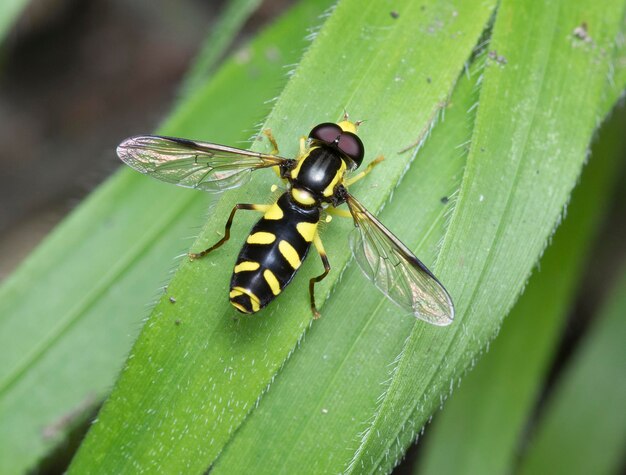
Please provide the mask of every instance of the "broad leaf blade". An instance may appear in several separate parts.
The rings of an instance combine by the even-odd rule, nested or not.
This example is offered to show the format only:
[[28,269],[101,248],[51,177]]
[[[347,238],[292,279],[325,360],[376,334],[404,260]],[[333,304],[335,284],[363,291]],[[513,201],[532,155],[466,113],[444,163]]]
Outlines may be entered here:
[[[394,311],[366,287],[355,291],[361,284],[358,269],[348,268],[342,277],[342,281],[324,310],[324,318],[315,324],[306,337],[306,342],[287,363],[257,408],[245,421],[212,468],[212,473],[241,473],[253,466],[261,473],[292,473],[304,466],[314,473],[337,473],[344,469],[358,443],[360,433],[375,412],[382,390],[381,383],[389,378],[389,366],[396,356],[412,323],[390,315]],[[426,144],[394,193],[394,202],[386,207],[381,216],[385,222],[395,222],[394,229],[427,262],[431,262],[437,252],[439,241],[445,230],[444,215],[452,203],[445,205],[459,185],[467,150],[465,146],[473,123],[473,114],[467,112],[475,109],[478,91],[475,79],[466,82],[462,77],[445,112],[445,120],[436,126]],[[602,190],[606,180],[607,169],[603,169],[593,184],[594,192]],[[415,223],[435,223],[431,228],[415,232]],[[358,319],[348,319],[351,308],[357,306],[361,313]],[[457,457],[450,457],[449,449],[444,451],[446,460],[453,464]],[[621,89],[616,87],[610,94],[613,102]],[[420,186],[404,188],[404,183],[419,183]],[[336,326],[330,319],[339,319],[341,326]],[[395,206],[398,201],[408,206]]]
[[[456,299],[459,319],[448,333],[416,325],[400,357],[391,383],[374,420],[367,429],[351,467],[356,472],[389,471],[434,411],[456,384],[456,380],[495,334],[504,315],[509,311],[556,224],[579,174],[596,124],[611,57],[602,52],[611,51],[623,17],[623,3],[615,1],[599,5],[594,1],[568,2],[526,2],[502,1],[497,13],[490,50],[495,52],[484,74],[472,144],[458,201],[442,246],[436,271]],[[594,27],[593,44],[571,35],[583,20]]]
[[[590,245],[605,212],[619,173],[619,158],[624,149],[623,125],[626,118],[626,109],[622,111],[604,126],[594,146],[589,164],[582,173],[580,185],[574,190],[565,221],[556,232],[550,245],[530,280],[524,293],[505,321],[500,332],[487,353],[446,404],[444,411],[437,415],[434,425],[430,430],[415,473],[430,473],[499,474],[513,472],[518,448],[523,445],[524,432],[532,415],[553,356],[561,337],[566,316],[581,280],[585,262],[589,257]],[[553,472],[549,466],[545,465],[535,472]],[[586,445],[588,437],[581,437],[580,441]]]
[[[415,322],[413,317],[399,315],[396,307],[388,302],[365,281],[356,263],[351,262],[324,308],[324,315],[308,332],[304,343],[286,364],[256,410],[249,416],[220,456],[211,472],[215,474],[242,473],[254,466],[258,473],[296,473],[303,465],[312,473],[342,473],[353,456],[364,424],[375,414],[383,388],[382,383],[390,378],[390,366],[397,357]],[[472,114],[467,112],[477,102],[477,74],[470,79],[462,76],[445,111],[445,119],[436,126],[394,194],[394,199],[379,215],[384,222],[395,223],[393,230],[427,263],[433,262],[445,229],[446,215],[454,204],[450,198],[458,188],[467,155],[465,144],[469,138]]]

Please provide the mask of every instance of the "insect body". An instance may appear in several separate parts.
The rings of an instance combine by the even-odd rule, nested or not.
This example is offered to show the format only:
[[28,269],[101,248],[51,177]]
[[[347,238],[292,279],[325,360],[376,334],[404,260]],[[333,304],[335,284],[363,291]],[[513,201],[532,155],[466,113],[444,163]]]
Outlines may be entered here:
[[[261,168],[277,167],[288,188],[275,203],[268,205],[240,203],[234,207],[226,224],[224,237],[211,247],[199,253],[190,254],[190,258],[199,258],[219,247],[229,239],[231,227],[236,211],[242,209],[264,212],[263,217],[255,224],[238,256],[231,279],[230,302],[240,312],[249,314],[257,312],[271,302],[291,281],[313,244],[322,259],[324,273],[309,280],[309,289],[312,313],[319,317],[315,304],[314,286],[330,272],[330,265],[318,232],[318,223],[325,212],[353,217],[356,230],[350,242],[354,256],[366,276],[390,299],[416,317],[437,325],[447,325],[453,321],[454,308],[449,294],[429,270],[385,227],[348,192],[347,187],[365,176],[383,157],[373,160],[362,172],[348,178],[346,174],[356,170],[364,159],[364,145],[356,134],[358,123],[350,122],[347,117],[339,123],[322,123],[311,130],[307,141],[301,138],[300,153],[297,159],[288,159],[272,154],[259,153],[213,144],[160,136],[139,136],[126,139],[118,148],[118,154],[123,161],[137,170],[162,180],[211,192],[218,192],[241,185],[248,179],[250,171]],[[347,202],[349,213],[335,208]],[[266,133],[276,149],[276,144],[271,135]]]
[[231,279],[230,300],[233,306],[244,313],[253,313],[264,307],[273,300],[292,279],[306,256],[317,231],[317,227],[321,213],[318,207],[303,207],[286,191],[266,212],[253,228],[241,250]]

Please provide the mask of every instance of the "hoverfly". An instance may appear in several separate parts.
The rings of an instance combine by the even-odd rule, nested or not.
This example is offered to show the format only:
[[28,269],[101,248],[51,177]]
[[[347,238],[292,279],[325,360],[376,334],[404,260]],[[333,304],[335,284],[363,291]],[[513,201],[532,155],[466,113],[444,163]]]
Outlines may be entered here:
[[[355,258],[365,275],[393,302],[416,317],[436,325],[449,325],[454,317],[454,307],[450,296],[444,287],[419,259],[348,191],[348,187],[368,174],[384,157],[375,158],[361,173],[347,176],[361,165],[364,157],[364,145],[356,133],[360,122],[351,122],[346,114],[339,123],[321,123],[313,128],[307,137],[300,138],[300,151],[296,159],[280,158],[276,142],[269,131],[264,131],[275,150],[269,154],[254,152],[222,145],[171,137],[147,135],[129,137],[118,146],[117,153],[121,160],[136,170],[163,181],[215,193],[243,185],[254,170],[275,167],[288,189],[272,204],[239,203],[233,208],[227,221],[223,238],[206,250],[188,255],[193,259],[200,258],[218,248],[230,238],[230,229],[237,210],[252,210],[262,212],[263,216],[253,227],[236,260],[230,286],[230,302],[240,313],[253,314],[268,305],[290,283],[313,243],[322,260],[325,272],[309,281],[310,306],[315,318],[320,316],[315,304],[314,286],[327,276],[331,268],[318,231],[323,212],[351,217],[356,227],[351,236],[350,245]],[[336,208],[346,202],[349,212]]]

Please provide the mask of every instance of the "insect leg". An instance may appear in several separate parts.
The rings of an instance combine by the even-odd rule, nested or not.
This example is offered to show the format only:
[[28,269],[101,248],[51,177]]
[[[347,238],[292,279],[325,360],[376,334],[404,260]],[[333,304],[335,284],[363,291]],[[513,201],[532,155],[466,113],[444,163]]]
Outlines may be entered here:
[[271,205],[248,204],[240,203],[234,206],[226,223],[224,236],[214,245],[198,253],[189,253],[188,255],[191,260],[194,260],[203,257],[212,251],[218,248],[230,238],[230,231],[235,214],[239,210],[253,210],[263,212],[267,211]]
[[311,305],[311,309],[315,320],[321,316],[315,305],[314,285],[319,282],[327,276],[331,269],[327,256],[318,232],[316,231],[313,241],[314,245],[320,256],[324,267],[324,272],[320,275],[311,279],[310,280],[309,289]]
[[270,151],[270,155],[277,155],[279,154],[279,150],[278,145],[271,131],[271,129],[265,129],[264,128],[263,133],[268,139],[273,148],[271,152]]
[[306,141],[307,141],[307,137],[305,136],[301,136],[299,140],[299,153],[298,157],[300,157],[304,156],[307,150]]
[[[279,155],[279,150],[277,142],[270,129],[263,129],[263,133],[268,139],[273,148],[269,155]],[[281,169],[277,166],[272,167],[272,168],[278,177],[285,181],[281,174]]]
[[384,156],[381,155],[369,163],[365,169],[361,172],[354,176],[344,180],[344,185],[349,186],[353,184],[361,179],[371,172],[374,166],[375,166],[384,160]]

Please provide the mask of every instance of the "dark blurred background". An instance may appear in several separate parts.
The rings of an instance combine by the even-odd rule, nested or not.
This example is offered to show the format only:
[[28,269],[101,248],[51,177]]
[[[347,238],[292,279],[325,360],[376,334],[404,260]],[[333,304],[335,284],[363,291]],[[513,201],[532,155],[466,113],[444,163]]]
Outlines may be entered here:
[[[0,281],[4,279],[52,228],[95,187],[119,166],[114,147],[126,136],[153,131],[175,102],[179,84],[223,7],[223,1],[187,0],[174,2],[163,0],[138,0],[131,2],[120,0],[32,0],[0,48],[0,84]],[[271,20],[293,2],[289,0],[273,0],[264,2],[246,24],[234,47]]]

